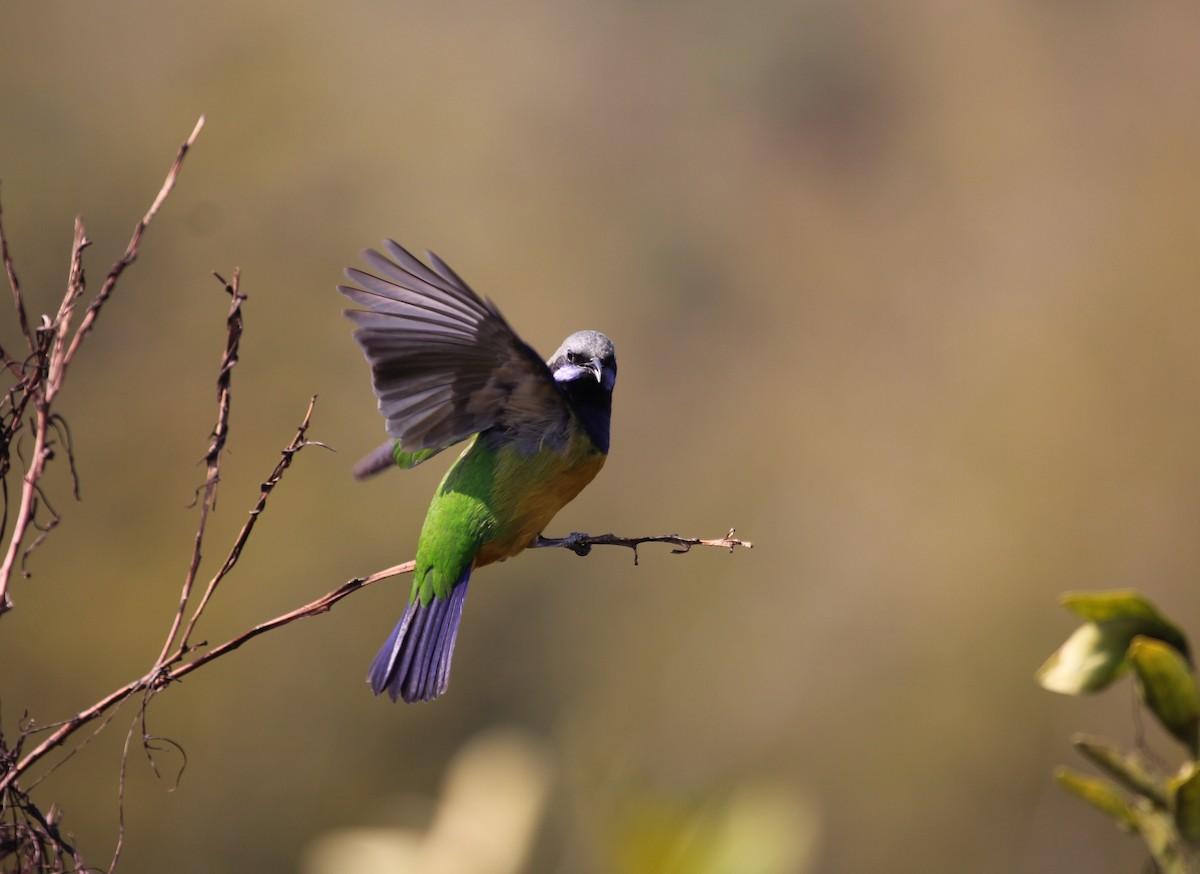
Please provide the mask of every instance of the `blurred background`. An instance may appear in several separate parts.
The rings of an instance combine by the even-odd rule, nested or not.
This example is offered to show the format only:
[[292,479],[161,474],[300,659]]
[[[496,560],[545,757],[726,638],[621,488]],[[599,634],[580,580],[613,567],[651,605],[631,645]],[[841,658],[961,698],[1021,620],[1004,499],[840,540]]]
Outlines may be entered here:
[[[310,436],[338,449],[301,454],[197,632],[213,644],[359,576],[410,558],[429,498],[451,456],[357,485],[348,471],[385,433],[335,285],[361,249],[387,236],[443,256],[544,355],[576,328],[605,330],[620,352],[612,453],[604,471],[548,530],[720,536],[732,525],[757,548],[741,553],[613,550],[531,552],[480,573],[468,601],[449,695],[430,706],[397,706],[370,697],[364,672],[407,597],[404,578],[359,593],[327,614],[258,639],[155,699],[147,727],[179,743],[188,755],[159,754],[160,781],[135,750],[127,779],[123,871],[746,872],[1133,872],[1144,864],[1141,844],[1055,788],[1049,776],[1078,728],[1130,742],[1136,732],[1128,684],[1095,699],[1059,698],[1036,687],[1032,673],[1076,624],[1055,601],[1068,588],[1138,587],[1193,634],[1200,633],[1200,343],[1200,9],[1195,4],[870,2],[340,3],[7,0],[0,12],[0,168],[5,226],[31,315],[55,311],[65,283],[74,215],[87,222],[89,289],[96,290],[201,113],[208,121],[172,195],[76,362],[58,403],[73,431],[82,503],[59,462],[44,482],[64,521],[30,562],[0,636],[0,717],[10,740],[23,711],[42,723],[64,718],[144,672],[160,650],[186,568],[228,304],[211,272],[241,268],[247,329],[233,383],[232,434],[201,576],[212,574],[314,392],[319,396]],[[35,790],[42,803],[58,802],[89,863],[105,867],[116,840],[118,759],[133,709]],[[12,313],[0,317],[0,344],[18,346]]]

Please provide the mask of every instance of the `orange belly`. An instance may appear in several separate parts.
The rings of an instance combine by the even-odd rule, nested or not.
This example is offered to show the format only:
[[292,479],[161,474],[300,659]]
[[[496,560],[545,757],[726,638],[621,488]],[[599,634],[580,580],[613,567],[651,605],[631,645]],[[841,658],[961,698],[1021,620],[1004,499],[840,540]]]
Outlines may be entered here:
[[582,436],[569,445],[566,452],[543,450],[533,456],[502,458],[497,466],[494,496],[496,518],[505,521],[482,546],[475,561],[475,567],[502,560],[520,553],[540,534],[558,511],[577,496],[603,466],[606,456],[595,450],[588,439]]

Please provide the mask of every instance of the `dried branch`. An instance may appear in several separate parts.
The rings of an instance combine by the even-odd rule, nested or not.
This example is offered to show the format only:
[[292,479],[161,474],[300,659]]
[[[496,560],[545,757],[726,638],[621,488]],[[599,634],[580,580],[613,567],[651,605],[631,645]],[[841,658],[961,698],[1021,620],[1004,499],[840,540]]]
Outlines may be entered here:
[[[161,667],[177,637],[201,562],[203,541],[209,515],[215,504],[220,475],[220,461],[228,435],[231,400],[231,373],[238,360],[238,352],[244,327],[241,306],[245,298],[240,292],[240,270],[235,269],[231,283],[216,275],[231,298],[231,306],[226,320],[227,338],[217,378],[218,415],[205,456],[206,475],[192,554],[181,590],[181,595],[175,616],[157,663]],[[184,635],[184,646],[215,585],[218,578],[214,578],[200,606],[195,612]],[[307,428],[313,405],[311,402],[300,432]]]
[[54,319],[43,316],[41,326],[31,332],[26,314],[24,302],[3,231],[0,224],[0,257],[4,262],[19,323],[30,347],[30,359],[22,366],[4,355],[4,363],[21,382],[5,396],[11,409],[5,414],[0,445],[0,474],[7,472],[12,438],[22,426],[25,408],[31,403],[35,412],[33,425],[34,447],[24,475],[18,507],[0,565],[0,616],[13,607],[9,585],[19,557],[23,558],[33,546],[22,549],[34,515],[39,484],[51,454],[49,430],[57,417],[52,410],[53,403],[64,382],[67,369],[124,271],[136,258],[142,236],[175,185],[184,158],[203,128],[205,118],[201,115],[191,134],[181,147],[160,190],[143,218],[137,223],[124,253],[110,269],[102,288],[89,305],[77,329],[71,331],[77,301],[83,296],[86,287],[83,254],[89,244],[81,218],[76,218],[67,288]]
[[60,724],[51,734],[0,777],[0,793],[6,791],[22,774],[81,728],[138,693],[161,689],[173,680],[180,679],[200,667],[235,650],[254,637],[300,619],[316,616],[327,612],[336,604],[353,593],[390,577],[411,573],[414,563],[410,561],[360,578],[353,578],[327,594],[301,607],[262,623],[189,661],[184,661],[187,655],[198,650],[176,650],[167,660],[168,667],[156,670],[114,691],[104,698]]
[[180,657],[190,650],[189,640],[197,622],[222,579],[234,568],[258,520],[265,509],[268,498],[292,462],[296,453],[306,446],[317,446],[328,448],[325,444],[304,439],[316,401],[314,395],[291,443],[282,450],[280,459],[267,479],[261,484],[259,499],[235,538],[234,542],[221,566],[211,579],[201,600],[183,636],[179,651]]
[[[189,660],[202,644],[194,648],[183,644],[145,676],[119,689],[66,721],[0,779],[0,791],[4,790],[25,771],[82,727],[135,694],[158,691],[206,664],[230,653],[255,637],[298,620],[326,613],[336,604],[355,592],[388,578],[413,572],[414,562],[409,561],[362,577],[353,578],[327,594],[300,607],[262,623]],[[696,546],[722,547],[732,552],[737,547],[752,548],[752,543],[734,538],[732,528],[726,537],[708,540],[670,535],[635,537],[619,537],[615,535],[589,535],[577,532],[560,539],[539,538],[530,548],[563,547],[585,556],[594,545],[618,545],[636,550],[640,544],[650,542],[668,543],[678,547],[672,552],[683,553]],[[219,581],[233,566],[253,527],[253,522],[261,513],[267,496],[291,461],[294,454],[307,445],[320,445],[304,439],[312,409],[311,401],[305,417],[275,470],[265,483],[258,502],[250,512],[250,519],[239,533],[225,563],[214,580]]]
[[736,547],[753,548],[752,542],[734,538],[735,529],[731,528],[724,538],[712,539],[685,538],[678,535],[667,535],[632,537],[621,537],[613,534],[591,535],[576,531],[564,538],[547,538],[539,536],[530,548],[560,547],[569,549],[581,556],[587,556],[593,546],[602,545],[620,546],[632,549],[634,553],[634,564],[638,565],[638,547],[644,543],[666,543],[674,545],[673,554],[681,554],[689,552],[695,546],[717,547],[726,549],[732,553]]
[[183,677],[205,664],[238,648],[252,638],[300,619],[313,617],[327,612],[336,604],[350,595],[373,584],[392,577],[412,573],[416,562],[410,561],[376,572],[364,577],[353,578],[327,594],[301,607],[260,624],[214,648],[194,660],[171,669],[163,674],[160,681],[163,684]]
[[2,208],[0,208],[0,257],[3,261],[12,294],[20,328],[28,344],[30,353],[34,351],[35,347],[34,336],[29,326],[20,286],[10,254],[7,239],[3,229],[2,216]]
[[143,233],[154,218],[174,187],[184,159],[198,137],[205,124],[205,117],[201,115],[192,132],[180,148],[161,188],[145,215],[137,224],[125,251],[110,269],[99,294],[89,305],[70,346],[65,353],[63,365],[64,369],[73,359],[85,337],[91,331],[100,310],[112,293],[117,282],[123,272],[138,257],[138,249]]

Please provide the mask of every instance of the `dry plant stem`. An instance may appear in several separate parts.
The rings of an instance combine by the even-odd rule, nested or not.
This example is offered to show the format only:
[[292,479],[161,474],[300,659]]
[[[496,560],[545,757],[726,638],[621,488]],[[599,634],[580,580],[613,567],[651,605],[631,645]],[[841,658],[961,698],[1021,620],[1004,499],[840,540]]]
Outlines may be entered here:
[[53,418],[52,405],[63,384],[67,370],[124,270],[136,259],[141,238],[174,186],[184,159],[203,127],[205,119],[201,116],[191,134],[181,147],[161,188],[144,217],[137,223],[124,253],[111,268],[100,291],[89,305],[77,329],[70,333],[77,300],[84,294],[86,284],[82,257],[89,244],[81,218],[76,219],[70,271],[67,288],[54,321],[44,317],[42,326],[35,331],[30,330],[20,289],[8,250],[7,242],[0,225],[0,255],[3,259],[19,321],[31,348],[31,372],[23,378],[22,393],[32,397],[36,413],[34,425],[34,449],[23,479],[18,509],[0,567],[0,616],[13,607],[8,588],[35,512],[38,486],[49,456],[48,439]]
[[[176,666],[164,671],[159,681],[160,686],[185,676],[206,663],[235,649],[254,637],[297,620],[325,613],[337,603],[357,591],[384,579],[413,572],[415,562],[409,561],[360,578],[354,578],[324,596],[297,609],[256,626],[190,661],[180,664],[188,652],[186,645],[171,656],[167,663]],[[711,546],[725,548],[732,552],[735,547],[753,548],[752,542],[733,539],[734,529],[730,529],[726,537],[715,539],[684,538],[677,535],[664,535],[623,538],[612,534],[592,535],[576,532],[565,538],[557,539],[538,538],[530,547],[562,546],[585,555],[592,545],[621,545],[636,550],[637,545],[648,542],[670,543],[676,546],[675,553],[686,553],[694,546]],[[230,569],[246,539],[272,483],[267,481],[258,507],[251,511],[250,519],[236,539],[234,548],[218,576]],[[293,444],[298,448],[312,411],[311,405]],[[284,450],[286,460],[290,450]],[[210,589],[217,583],[215,577]]]
[[33,452],[23,479],[21,496],[8,547],[0,566],[0,615],[13,607],[7,588],[28,527],[33,517],[33,509],[38,483],[43,472],[47,454],[46,442],[49,429],[49,412],[42,404],[38,404]]
[[261,485],[259,499],[235,538],[234,542],[221,566],[211,580],[185,631],[178,653],[181,658],[190,650],[189,640],[197,622],[220,582],[236,565],[257,521],[265,509],[268,498],[293,460],[296,453],[307,445],[325,446],[314,441],[307,441],[305,437],[316,400],[315,394],[311,399],[303,420],[291,444],[283,450],[279,461],[269,477]]
[[29,526],[33,521],[37,489],[49,454],[47,443],[49,434],[52,403],[61,387],[65,370],[62,359],[75,301],[84,292],[85,282],[82,259],[83,250],[89,245],[81,218],[76,219],[67,289],[55,320],[42,329],[50,338],[45,364],[38,362],[39,371],[44,365],[45,373],[35,373],[30,379],[42,381],[31,384],[25,393],[33,395],[35,408],[34,447],[22,484],[22,491],[8,547],[0,566],[0,616],[13,605],[7,589]]
[[163,674],[161,683],[182,678],[206,663],[236,649],[254,637],[297,620],[314,616],[327,612],[337,603],[357,591],[387,578],[411,573],[416,565],[412,560],[377,572],[364,577],[351,579],[338,588],[310,603],[259,625],[208,651],[203,655],[191,661],[173,668]]
[[[189,661],[187,656],[196,650],[180,646],[145,676],[113,692],[105,698],[66,721],[0,779],[0,793],[31,766],[85,725],[139,692],[156,692],[174,680],[181,679],[200,667],[235,650],[253,638],[298,620],[324,614],[339,602],[359,590],[388,578],[413,572],[414,562],[409,561],[363,577],[353,578],[327,594],[296,609],[255,626]],[[708,540],[667,535],[624,538],[609,534],[595,536],[576,532],[568,537],[557,539],[539,538],[530,547],[565,547],[584,555],[594,545],[618,545],[633,549],[645,542],[661,542],[676,545],[676,552],[686,552],[695,546],[713,546],[732,550],[738,547],[752,548],[752,543],[733,538],[732,528],[726,537]],[[290,464],[290,455],[307,445],[317,445],[303,439],[303,432],[312,410],[311,403],[305,419],[284,455]],[[226,564],[231,566],[249,534],[250,521],[238,536]],[[268,489],[266,482],[259,502],[251,512],[251,520],[260,516]],[[278,465],[275,471],[283,473]]]
[[[181,645],[164,658],[158,660],[148,673],[120,688],[62,723],[0,779],[0,794],[34,764],[63,743],[81,728],[138,693],[157,691],[171,681],[187,674],[196,668],[236,649],[253,637],[301,618],[322,614],[351,593],[388,577],[412,571],[411,562],[361,578],[352,579],[333,591],[310,603],[252,628],[189,662],[185,661],[194,650]],[[309,445],[322,445],[303,439],[313,407],[311,400],[306,416],[289,446],[282,451],[284,456],[264,485],[259,500],[250,512],[251,519],[241,530],[230,553],[234,564],[256,519],[264,511],[266,498],[297,452]],[[233,567],[228,558],[226,564]]]
[[180,148],[175,159],[159,192],[146,213],[136,226],[124,253],[111,268],[98,295],[89,305],[70,346],[65,353],[64,368],[73,359],[80,345],[93,326],[101,308],[111,294],[117,281],[126,268],[137,258],[142,235],[159,210],[174,187],[184,159],[198,137],[205,124],[205,116],[200,116],[192,132]]
[[[218,415],[205,456],[206,475],[192,554],[182,587],[180,599],[173,622],[156,664],[163,665],[179,632],[197,575],[202,555],[202,548],[208,517],[215,504],[220,472],[220,461],[228,435],[231,400],[231,382],[232,368],[236,365],[244,324],[240,307],[245,299],[240,292],[240,270],[235,269],[231,283],[218,276],[231,298],[231,306],[226,320],[227,338],[217,379]],[[184,635],[184,646],[216,583],[215,577],[199,608],[195,611]],[[315,401],[314,397],[305,416],[297,439],[302,439],[309,422]],[[277,468],[276,477],[283,472]]]
[[167,660],[169,667],[159,668],[117,690],[69,719],[62,724],[0,779],[0,793],[5,790],[34,764],[84,726],[137,693],[160,689],[172,680],[180,679],[199,667],[233,651],[254,637],[297,620],[327,613],[332,606],[357,591],[384,579],[412,572],[414,562],[410,561],[375,573],[365,577],[351,579],[336,589],[305,605],[252,628],[218,646],[189,662],[182,662],[187,654],[181,649],[174,652]]
[[557,547],[570,549],[580,556],[586,556],[594,545],[610,545],[630,548],[634,553],[634,565],[638,563],[638,547],[644,543],[666,543],[674,545],[673,554],[688,553],[692,547],[699,546],[724,548],[732,553],[736,547],[753,548],[753,543],[734,538],[735,529],[731,528],[724,538],[710,539],[688,538],[673,534],[668,535],[633,537],[621,537],[613,534],[591,535],[576,531],[564,538],[547,538],[539,536],[530,548]]
[[10,254],[6,237],[3,230],[2,217],[2,209],[0,209],[0,257],[3,261],[12,294],[20,328],[22,333],[26,339],[30,352],[34,352],[35,346],[34,336],[29,326],[20,286]]

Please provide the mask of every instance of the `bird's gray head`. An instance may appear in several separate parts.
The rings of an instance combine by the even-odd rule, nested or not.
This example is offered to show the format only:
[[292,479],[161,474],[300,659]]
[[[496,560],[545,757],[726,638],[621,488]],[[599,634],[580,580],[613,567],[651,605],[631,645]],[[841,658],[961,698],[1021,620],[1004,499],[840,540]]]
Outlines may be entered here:
[[608,337],[600,332],[587,330],[577,332],[567,337],[547,363],[556,382],[563,386],[583,380],[592,385],[598,385],[606,392],[611,392],[615,383],[617,368],[614,345]]

